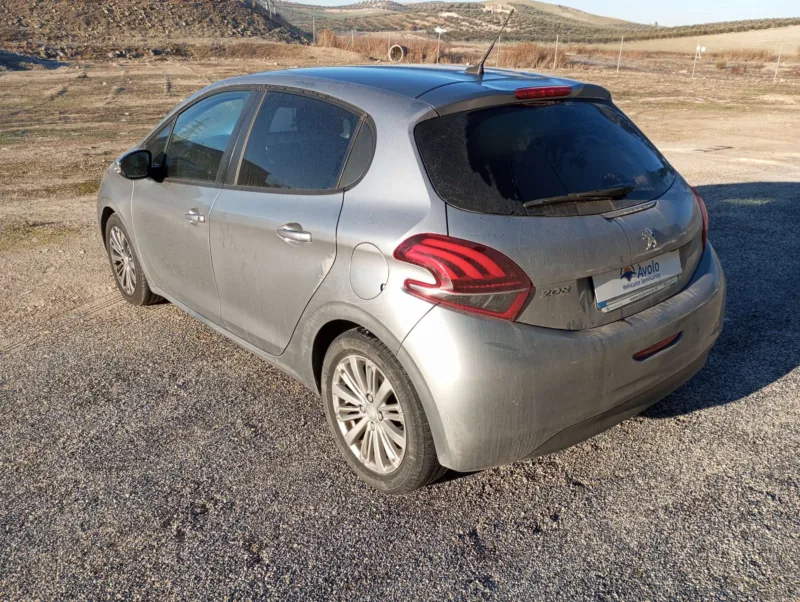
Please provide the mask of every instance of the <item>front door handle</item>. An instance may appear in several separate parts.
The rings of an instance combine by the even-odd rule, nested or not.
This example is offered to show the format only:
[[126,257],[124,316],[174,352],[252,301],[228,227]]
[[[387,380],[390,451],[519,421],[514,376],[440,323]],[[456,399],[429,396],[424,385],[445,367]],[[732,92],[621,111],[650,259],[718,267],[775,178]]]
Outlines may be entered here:
[[192,224],[205,223],[206,219],[205,215],[200,214],[197,209],[191,209],[185,215],[185,219]]
[[277,228],[276,232],[278,236],[287,241],[306,243],[312,242],[312,235],[310,232],[303,230],[302,226],[298,223],[288,223]]

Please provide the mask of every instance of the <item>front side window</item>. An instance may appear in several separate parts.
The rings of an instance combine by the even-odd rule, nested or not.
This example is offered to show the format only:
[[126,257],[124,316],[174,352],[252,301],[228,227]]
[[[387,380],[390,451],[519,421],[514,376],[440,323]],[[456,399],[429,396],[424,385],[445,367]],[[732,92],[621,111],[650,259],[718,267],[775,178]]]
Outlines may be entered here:
[[216,178],[232,133],[251,93],[247,91],[235,91],[217,94],[195,104],[179,116],[174,129],[167,153],[167,177],[175,179],[181,179],[199,182],[214,182]]
[[351,142],[357,131],[360,117],[346,109],[330,103],[305,96],[273,92],[269,91],[253,124],[237,180],[237,185],[270,189],[303,190],[332,190],[336,188]]
[[164,126],[145,144],[144,149],[150,151],[152,156],[152,164],[155,169],[161,166],[164,160],[167,145],[172,129],[173,122],[171,121]]

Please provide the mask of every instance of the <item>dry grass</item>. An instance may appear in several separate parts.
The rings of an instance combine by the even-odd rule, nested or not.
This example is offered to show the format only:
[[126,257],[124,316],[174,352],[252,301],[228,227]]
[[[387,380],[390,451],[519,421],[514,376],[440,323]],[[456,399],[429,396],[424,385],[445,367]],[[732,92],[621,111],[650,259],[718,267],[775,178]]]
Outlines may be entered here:
[[20,222],[12,223],[0,230],[0,255],[26,248],[54,245],[58,246],[64,239],[79,232],[79,227],[50,222],[38,222],[26,220]]
[[[598,56],[611,56],[616,57],[619,53],[619,47],[614,48],[580,44],[565,47],[568,52],[590,58]],[[622,57],[629,59],[640,59],[671,58],[677,56],[682,56],[682,53],[659,51],[628,49],[623,48]]]
[[773,62],[777,59],[777,55],[772,50],[753,48],[743,48],[739,49],[732,49],[709,53],[713,59],[746,62]]
[[566,67],[570,62],[563,49],[559,51],[557,57],[555,47],[526,42],[503,47],[500,56],[500,66],[508,68],[545,68],[549,69]]
[[[555,57],[555,46],[525,42],[514,44],[503,44],[497,61],[497,48],[487,61],[487,65],[508,68],[564,68],[571,62],[562,48]],[[317,34],[317,45],[355,51],[366,58],[385,60],[388,55],[389,43],[387,38],[366,35],[358,36],[337,35],[333,30],[323,30]],[[407,38],[397,42],[406,52],[403,62],[412,63],[435,63],[436,57],[437,41],[420,38]],[[440,50],[440,63],[473,64],[482,58],[483,53],[480,49],[473,52],[456,50],[446,43],[442,43]]]
[[[389,42],[387,38],[376,36],[354,36],[338,35],[330,29],[324,29],[317,34],[317,46],[336,48],[357,52],[363,56],[374,59],[388,60]],[[405,49],[405,57],[402,62],[417,63],[432,63],[436,62],[437,46],[436,41],[419,38],[420,39],[405,39],[398,43]],[[444,53],[447,47],[443,43],[440,52]]]

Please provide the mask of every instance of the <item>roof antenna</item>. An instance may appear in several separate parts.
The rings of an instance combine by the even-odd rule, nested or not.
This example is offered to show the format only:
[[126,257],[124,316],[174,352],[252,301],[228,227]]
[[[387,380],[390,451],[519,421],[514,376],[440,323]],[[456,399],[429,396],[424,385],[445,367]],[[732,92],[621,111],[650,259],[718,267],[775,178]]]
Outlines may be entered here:
[[467,67],[465,71],[466,73],[482,77],[484,73],[484,65],[499,38],[514,12],[514,8],[511,9],[506,19],[496,37],[479,63],[475,65]]

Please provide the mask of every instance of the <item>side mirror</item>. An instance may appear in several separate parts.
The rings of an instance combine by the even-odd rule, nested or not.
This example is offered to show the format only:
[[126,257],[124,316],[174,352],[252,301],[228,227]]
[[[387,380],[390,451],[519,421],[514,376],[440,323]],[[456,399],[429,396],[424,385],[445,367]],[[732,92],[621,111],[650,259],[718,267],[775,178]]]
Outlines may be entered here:
[[118,161],[118,172],[126,178],[133,180],[146,178],[150,175],[152,162],[152,156],[150,151],[146,150],[134,150],[121,157]]

